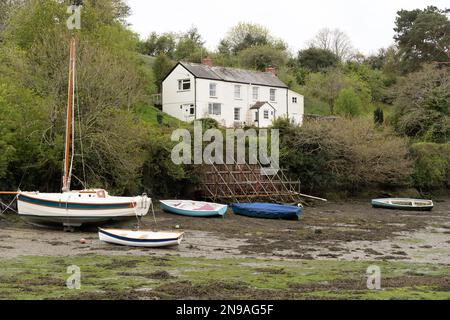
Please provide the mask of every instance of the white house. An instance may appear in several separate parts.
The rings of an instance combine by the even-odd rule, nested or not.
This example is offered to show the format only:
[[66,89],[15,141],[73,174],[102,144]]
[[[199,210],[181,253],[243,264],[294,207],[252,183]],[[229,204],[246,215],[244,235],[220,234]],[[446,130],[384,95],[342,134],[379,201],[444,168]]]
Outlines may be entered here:
[[212,66],[212,59],[204,59],[202,64],[179,62],[163,81],[162,90],[162,97],[163,111],[183,121],[189,122],[204,118],[212,118],[218,121],[224,127],[230,127],[254,126],[263,128],[270,126],[275,118],[282,117],[288,117],[297,124],[301,125],[303,121],[304,109],[304,96],[290,90],[275,74],[275,68],[268,68],[266,72],[261,72],[232,68],[218,67]]

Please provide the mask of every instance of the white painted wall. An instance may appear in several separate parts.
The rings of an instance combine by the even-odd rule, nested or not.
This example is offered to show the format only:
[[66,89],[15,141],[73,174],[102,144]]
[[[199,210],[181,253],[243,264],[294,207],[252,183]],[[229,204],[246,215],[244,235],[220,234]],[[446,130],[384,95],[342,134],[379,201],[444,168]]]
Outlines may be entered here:
[[[269,103],[265,103],[259,110],[254,109],[250,110],[252,117],[253,122],[252,122],[255,127],[264,128],[266,128],[272,125],[273,121],[278,117],[276,111]],[[267,113],[268,118],[266,120],[265,115]],[[258,121],[255,120],[258,119]]]
[[[289,118],[293,119],[295,123],[301,126],[303,124],[304,112],[304,96],[301,95],[291,90],[289,90],[288,96],[289,114]],[[296,98],[297,102],[295,103],[293,98]]]
[[[190,115],[190,105],[195,105],[195,77],[187,71],[182,65],[178,65],[163,83],[162,89],[163,111],[164,112],[180,120],[188,122],[195,120],[195,115]],[[191,89],[187,91],[180,91],[178,87],[178,81],[183,79],[190,79],[191,83]]]
[[[218,121],[222,126],[229,127],[233,127],[238,123],[241,125],[254,125],[254,113],[250,109],[257,101],[268,101],[276,110],[274,115],[272,115],[273,109],[269,107],[270,121],[261,121],[260,127],[269,127],[275,117],[285,117],[289,107],[289,115],[294,118],[295,123],[301,124],[304,112],[304,101],[303,96],[284,88],[273,88],[265,86],[254,86],[252,85],[202,79],[196,79],[182,66],[179,64],[163,83],[163,111],[183,121],[192,121],[196,119],[207,118],[212,118]],[[191,79],[191,90],[187,91],[178,91],[178,80],[182,79]],[[209,114],[209,103],[221,103],[221,115]],[[210,83],[216,83],[216,97],[210,95]],[[235,121],[234,114],[235,107],[240,109],[240,121]],[[239,85],[241,89],[241,95],[239,98],[235,97],[235,85]],[[258,99],[253,99],[253,87],[258,87]],[[270,101],[270,89],[275,89],[275,101]],[[190,115],[190,105],[196,105],[195,115]],[[297,97],[297,103],[292,103],[292,97]],[[263,117],[263,109],[261,109],[261,120]]]

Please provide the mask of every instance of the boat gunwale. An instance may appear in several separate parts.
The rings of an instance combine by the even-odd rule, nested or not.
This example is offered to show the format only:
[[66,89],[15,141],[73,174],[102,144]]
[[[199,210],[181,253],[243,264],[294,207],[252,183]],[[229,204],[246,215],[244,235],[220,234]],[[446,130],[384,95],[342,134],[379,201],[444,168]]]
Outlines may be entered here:
[[[139,239],[131,238],[124,236],[117,235],[109,232],[104,229],[99,228],[98,232],[110,237],[123,241],[133,242],[142,243],[159,243],[168,242],[179,241],[183,237],[185,233],[183,232],[179,233],[178,232],[179,236],[175,238],[161,239]],[[118,230],[116,229],[111,229],[114,230]]]
[[[229,207],[226,205],[218,204],[216,203],[200,202],[193,201],[191,202],[198,203],[213,204],[219,206],[219,208],[212,210],[200,210],[186,209],[173,206],[168,204],[167,201],[175,201],[173,200],[160,200],[159,202],[164,205],[171,208],[183,211],[198,212],[207,212],[216,213],[216,212]],[[187,200],[179,200],[182,202],[190,202]]]
[[[434,202],[431,200],[420,199],[398,198],[386,198],[384,199],[373,199],[372,201],[372,205],[393,206],[397,207],[414,208],[421,208],[434,207]],[[406,202],[404,203],[397,203],[399,202]],[[405,204],[409,202],[411,204]]]
[[71,201],[64,202],[53,200],[41,199],[33,197],[20,193],[17,201],[21,201],[35,205],[55,208],[54,206],[42,204],[39,204],[22,199],[20,198],[24,197],[33,200],[45,202],[54,203],[59,205],[63,204],[66,207],[57,207],[65,210],[68,205],[75,205],[98,206],[123,206],[127,205],[129,207],[115,208],[77,208],[79,209],[73,208],[68,208],[71,210],[103,210],[126,209],[131,209],[136,207],[137,203],[135,202],[108,203],[96,203],[74,202],[69,202]]

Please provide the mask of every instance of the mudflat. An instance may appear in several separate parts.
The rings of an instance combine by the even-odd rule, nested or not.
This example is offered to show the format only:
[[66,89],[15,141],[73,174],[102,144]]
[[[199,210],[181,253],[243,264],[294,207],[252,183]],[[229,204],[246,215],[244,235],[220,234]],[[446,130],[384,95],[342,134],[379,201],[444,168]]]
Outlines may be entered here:
[[[328,203],[306,208],[301,221],[263,220],[237,216],[229,212],[225,218],[190,218],[156,211],[156,221],[158,230],[174,230],[176,225],[187,233],[185,239],[179,247],[167,249],[145,249],[116,246],[100,242],[95,228],[82,229],[74,233],[66,233],[56,229],[44,229],[28,225],[12,214],[0,220],[0,299],[58,299],[65,298],[88,299],[172,299],[183,298],[204,299],[214,297],[220,299],[292,299],[375,298],[384,299],[401,298],[450,299],[450,199],[437,199],[433,212],[407,212],[372,208],[367,201],[356,200],[339,203]],[[65,285],[69,265],[78,265],[82,273],[82,286],[80,290],[69,290]],[[373,265],[380,267],[382,276],[382,290],[367,290],[367,268]],[[151,214],[142,221],[149,228],[155,228]],[[132,227],[136,222],[131,221],[121,226]],[[81,238],[87,241],[83,244],[79,242]]]

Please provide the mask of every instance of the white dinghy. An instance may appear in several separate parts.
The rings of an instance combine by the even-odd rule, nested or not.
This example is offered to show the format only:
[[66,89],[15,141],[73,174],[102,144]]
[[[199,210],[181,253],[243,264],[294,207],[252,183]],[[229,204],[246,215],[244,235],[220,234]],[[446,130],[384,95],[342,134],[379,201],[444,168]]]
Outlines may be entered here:
[[159,232],[139,230],[138,231],[113,229],[99,229],[99,239],[104,242],[120,245],[140,247],[149,247],[153,248],[160,247],[167,247],[180,245],[184,235],[184,232]]
[[163,200],[160,201],[162,209],[167,212],[176,214],[181,215],[193,217],[204,217],[223,216],[227,213],[228,206],[220,204],[204,202],[184,200]]

